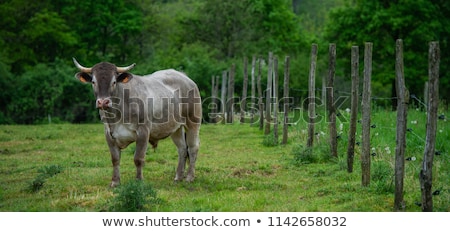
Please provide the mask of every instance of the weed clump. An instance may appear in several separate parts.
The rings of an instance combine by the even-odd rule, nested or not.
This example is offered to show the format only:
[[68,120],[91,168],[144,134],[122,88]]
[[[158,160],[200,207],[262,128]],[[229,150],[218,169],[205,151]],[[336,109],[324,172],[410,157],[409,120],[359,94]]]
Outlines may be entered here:
[[372,169],[373,169],[372,173],[373,187],[375,192],[380,194],[387,193],[394,193],[394,172],[392,167],[386,162],[378,161],[373,163]]
[[303,145],[297,144],[292,149],[291,153],[293,156],[293,161],[294,165],[298,165],[314,163],[323,163],[328,161],[332,158],[328,148],[324,146],[318,146],[313,148],[311,147],[304,147]]
[[36,192],[40,190],[44,185],[44,184],[48,178],[52,177],[62,172],[63,171],[63,167],[59,165],[48,165],[50,166],[45,166],[39,169],[38,172],[39,173],[32,182],[30,182],[28,189],[32,192]]
[[278,145],[278,141],[273,134],[268,134],[270,135],[266,135],[263,140],[262,144],[267,147],[273,147]]
[[111,211],[124,212],[134,212],[151,211],[154,206],[162,203],[161,199],[157,197],[157,193],[150,184],[145,183],[140,180],[131,181],[124,185],[119,186],[113,191],[116,195],[113,199]]

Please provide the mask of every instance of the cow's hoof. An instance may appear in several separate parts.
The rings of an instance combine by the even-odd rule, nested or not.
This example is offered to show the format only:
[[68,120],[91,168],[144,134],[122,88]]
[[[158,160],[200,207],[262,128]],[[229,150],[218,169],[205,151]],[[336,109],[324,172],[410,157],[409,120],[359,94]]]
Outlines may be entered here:
[[174,179],[174,182],[179,182],[183,180],[184,179],[183,175],[179,175],[177,174]]
[[195,177],[193,176],[188,175],[186,178],[186,182],[190,182],[189,183],[194,181]]
[[114,188],[120,185],[120,182],[118,182],[112,181],[110,185],[111,188]]

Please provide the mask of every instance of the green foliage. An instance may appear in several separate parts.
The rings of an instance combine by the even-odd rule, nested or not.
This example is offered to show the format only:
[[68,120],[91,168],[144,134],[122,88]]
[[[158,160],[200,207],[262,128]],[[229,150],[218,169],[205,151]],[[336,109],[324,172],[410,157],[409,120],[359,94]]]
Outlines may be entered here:
[[[145,74],[164,68],[175,68],[185,72],[198,83],[203,98],[209,97],[212,76],[220,75],[234,63],[236,67],[236,93],[240,93],[242,88],[242,57],[260,56],[265,59],[269,50],[279,57],[280,68],[285,55],[291,56],[291,89],[306,89],[309,64],[310,42],[319,43],[319,51],[317,76],[325,75],[328,43],[336,43],[338,52],[337,85],[348,86],[350,47],[369,41],[374,42],[374,66],[372,92],[378,97],[390,97],[393,81],[395,39],[400,38],[404,40],[406,83],[411,93],[421,98],[427,74],[427,44],[433,40],[441,41],[441,63],[449,63],[450,2],[441,0],[419,0],[381,1],[369,0],[353,1],[351,6],[347,0],[245,0],[192,0],[188,1],[130,0],[85,1],[65,0],[58,1],[11,0],[0,2],[0,13],[3,17],[0,23],[0,84],[2,88],[0,95],[0,124],[45,122],[49,115],[57,121],[80,122],[98,122],[98,116],[93,104],[93,97],[89,86],[82,86],[71,78],[76,71],[71,61],[74,56],[83,64],[90,66],[100,61],[109,61],[122,66],[137,62],[136,74]],[[443,99],[450,100],[450,81],[448,67],[441,65],[440,92]],[[291,95],[297,98],[305,97],[305,91],[291,91]]]
[[[440,41],[441,57],[441,63],[448,63],[449,59],[447,39],[450,35],[448,14],[450,10],[450,4],[440,1],[420,0],[381,1],[373,0],[362,0],[353,5],[331,11],[325,31],[325,40],[337,44],[337,49],[342,55],[340,59],[345,68],[344,75],[350,76],[350,48],[355,45],[360,46],[360,54],[363,54],[364,42],[373,42],[373,65],[377,70],[373,72],[372,82],[376,83],[373,89],[374,94],[381,97],[392,97],[389,91],[382,91],[390,88],[394,79],[395,43],[396,39],[402,39],[404,43],[404,59],[406,84],[411,94],[422,97],[424,83],[427,79],[428,61],[428,44],[432,41]],[[448,98],[449,81],[440,82],[443,91],[441,96]],[[447,80],[447,67],[441,65],[441,79]]]
[[134,180],[127,183],[118,187],[114,190],[115,196],[112,202],[111,210],[119,212],[129,212],[152,211],[155,206],[163,202],[157,197],[157,193],[150,184],[144,182],[140,180]]
[[265,54],[270,51],[277,53],[296,53],[305,45],[300,28],[295,15],[292,11],[288,1],[254,0],[233,1],[231,0],[213,0],[211,1],[206,1],[198,8],[198,12],[191,17],[183,20],[182,22],[188,29],[186,32],[186,37],[188,41],[200,41],[213,48],[218,50],[223,57],[232,58],[254,53]]

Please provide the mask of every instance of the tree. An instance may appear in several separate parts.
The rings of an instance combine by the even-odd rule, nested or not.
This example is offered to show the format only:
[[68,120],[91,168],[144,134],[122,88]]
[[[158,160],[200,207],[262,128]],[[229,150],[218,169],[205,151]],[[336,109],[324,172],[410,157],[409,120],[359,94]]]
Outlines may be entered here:
[[74,51],[73,47],[79,42],[71,29],[67,26],[66,22],[58,13],[43,9],[42,11],[38,12],[31,17],[20,34],[23,39],[24,37],[24,43],[28,48],[32,49],[33,59],[36,62],[52,62],[58,57],[67,57]]
[[[444,48],[448,47],[449,28],[450,18],[445,14],[449,12],[449,3],[439,0],[398,0],[394,1],[358,0],[354,6],[348,6],[333,11],[330,15],[330,20],[327,25],[325,39],[337,43],[344,57],[350,57],[350,46],[355,45],[361,45],[365,42],[374,42],[374,60],[373,91],[375,95],[387,97],[390,93],[388,86],[392,85],[394,78],[394,48],[396,39],[403,39],[404,43],[405,69],[406,84],[411,94],[422,96],[424,83],[427,76],[427,58],[428,42],[436,40],[441,41]],[[449,82],[441,84],[443,88],[450,89]],[[444,68],[442,79],[449,75]],[[442,49],[443,52],[449,49]],[[444,55],[441,57],[450,57]]]
[[198,13],[191,18],[184,19],[182,23],[188,28],[186,36],[189,42],[200,41],[215,49],[219,50],[224,57],[232,58],[254,53],[266,54],[269,50],[277,53],[298,52],[305,45],[305,41],[301,31],[296,17],[290,8],[290,1],[262,0],[246,0],[240,1],[224,0],[211,0],[203,3],[198,9]]

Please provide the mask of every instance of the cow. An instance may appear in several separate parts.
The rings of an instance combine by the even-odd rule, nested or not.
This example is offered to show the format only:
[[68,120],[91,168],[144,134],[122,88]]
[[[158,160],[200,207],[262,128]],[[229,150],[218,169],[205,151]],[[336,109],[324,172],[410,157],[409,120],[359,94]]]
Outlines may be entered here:
[[[200,143],[199,134],[202,117],[201,99],[197,85],[183,73],[172,69],[162,70],[143,76],[136,75],[129,72],[135,65],[135,63],[125,67],[120,67],[108,62],[102,62],[88,68],[80,65],[74,57],[73,61],[79,72],[74,76],[83,83],[91,83],[96,100],[95,105],[98,110],[103,123],[106,140],[111,156],[113,169],[112,180],[110,186],[114,187],[120,185],[120,173],[119,168],[120,164],[121,150],[125,148],[130,144],[135,142],[134,162],[136,167],[136,179],[143,179],[143,168],[149,142],[155,149],[159,141],[170,136],[177,148],[178,154],[178,163],[174,180],[192,182],[195,177],[195,166]],[[188,169],[185,177],[185,167],[188,163]]]

